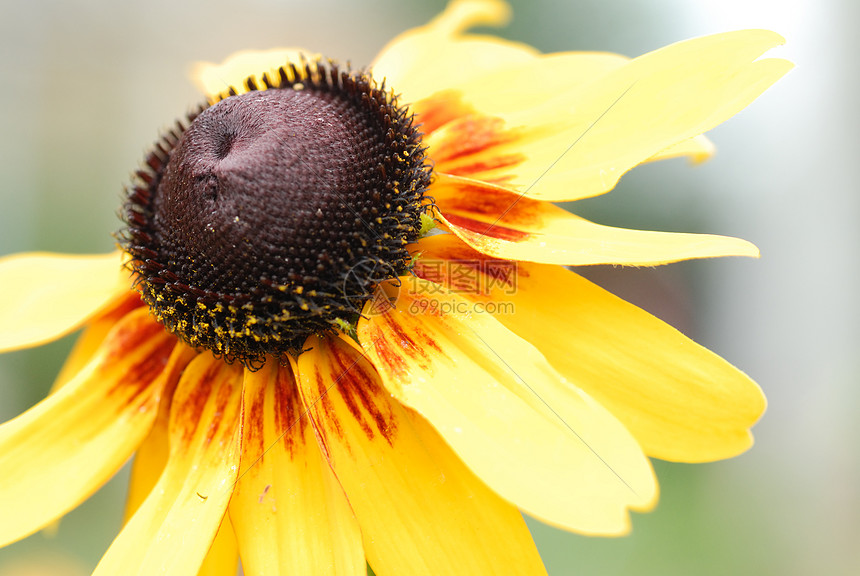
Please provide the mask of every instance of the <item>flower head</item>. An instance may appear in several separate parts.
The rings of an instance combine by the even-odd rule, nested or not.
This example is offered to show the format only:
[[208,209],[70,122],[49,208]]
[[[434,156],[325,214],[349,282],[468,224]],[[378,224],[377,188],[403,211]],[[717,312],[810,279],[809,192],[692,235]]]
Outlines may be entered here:
[[248,92],[240,95],[231,88],[219,102],[189,116],[189,124],[167,134],[150,155],[126,204],[127,227],[123,235],[141,295],[161,323],[191,346],[207,348],[230,361],[265,363],[265,354],[277,356],[288,350],[299,351],[308,337],[356,317],[375,286],[404,272],[411,258],[407,246],[418,240],[430,171],[412,115],[365,73],[352,73],[318,62],[280,66],[275,77],[262,76],[267,90],[259,91],[252,77],[243,82]]
[[756,385],[731,365],[653,317],[562,267],[600,263],[650,265],[703,257],[758,254],[754,246],[736,238],[616,229],[594,224],[551,204],[606,193],[632,166],[679,155],[703,160],[712,150],[703,133],[743,108],[791,67],[786,61],[758,58],[783,39],[769,31],[741,31],[682,42],[632,60],[609,54],[572,53],[541,55],[527,46],[465,34],[471,25],[501,23],[507,6],[487,0],[454,1],[435,21],[392,40],[367,72],[286,51],[247,53],[197,71],[210,100],[154,146],[126,197],[120,253],[101,256],[18,255],[0,259],[0,351],[33,346],[85,327],[49,398],[0,428],[0,545],[37,531],[76,506],[135,454],[126,524],[97,568],[96,574],[234,573],[239,555],[246,574],[364,574],[366,561],[379,574],[467,573],[539,574],[544,571],[519,510],[563,529],[598,535],[623,534],[629,527],[629,511],[650,509],[658,489],[648,456],[691,463],[730,457],[747,449],[765,401]]

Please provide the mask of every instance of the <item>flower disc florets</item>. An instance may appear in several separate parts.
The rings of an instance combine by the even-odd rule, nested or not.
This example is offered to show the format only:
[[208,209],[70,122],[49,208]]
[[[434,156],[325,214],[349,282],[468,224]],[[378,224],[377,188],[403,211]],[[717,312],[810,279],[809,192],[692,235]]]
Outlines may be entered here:
[[398,105],[395,96],[363,73],[340,71],[335,64],[314,63],[281,67],[277,80],[264,76],[266,90],[258,90],[252,78],[246,81],[248,92],[238,95],[232,89],[218,102],[189,116],[189,124],[165,135],[148,157],[123,207],[127,226],[120,235],[141,294],[159,321],[193,347],[205,347],[228,360],[254,364],[266,355],[299,349],[307,335],[329,331],[335,324],[352,321],[377,284],[403,272],[410,258],[405,246],[418,238],[430,175],[419,134],[407,109]]

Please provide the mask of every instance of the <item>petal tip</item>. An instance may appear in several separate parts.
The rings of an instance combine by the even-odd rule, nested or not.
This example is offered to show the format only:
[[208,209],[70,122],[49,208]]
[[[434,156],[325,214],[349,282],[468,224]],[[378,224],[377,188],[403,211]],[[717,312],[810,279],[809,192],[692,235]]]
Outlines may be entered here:
[[481,25],[486,26],[500,27],[506,25],[511,19],[512,11],[510,6],[502,0],[452,0],[441,14],[439,14],[430,24],[437,27],[452,35],[463,32],[475,26]]
[[759,33],[762,37],[767,39],[772,42],[774,46],[786,44],[786,40],[783,36],[778,33],[768,29],[754,29],[750,31]]
[[755,259],[761,258],[761,252],[759,248],[754,244],[745,240],[741,240],[741,250],[743,253],[737,255],[746,257],[757,258]]

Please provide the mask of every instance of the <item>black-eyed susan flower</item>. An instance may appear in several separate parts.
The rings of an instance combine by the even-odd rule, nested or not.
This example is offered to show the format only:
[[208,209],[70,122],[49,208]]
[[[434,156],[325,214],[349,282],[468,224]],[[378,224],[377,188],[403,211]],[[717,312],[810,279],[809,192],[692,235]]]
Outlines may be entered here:
[[650,265],[703,257],[758,254],[751,244],[733,238],[614,229],[589,222],[551,204],[602,194],[638,163],[680,156],[705,159],[712,149],[701,134],[738,112],[790,68],[790,63],[759,57],[783,40],[769,31],[741,31],[682,42],[632,60],[611,54],[571,53],[543,55],[524,45],[465,33],[470,26],[504,21],[508,8],[488,0],[453,2],[429,25],[407,32],[388,45],[367,73],[289,51],[243,55],[198,70],[210,101],[158,142],[126,194],[120,253],[101,256],[19,255],[0,259],[0,350],[34,346],[85,327],[49,398],[0,427],[0,545],[40,530],[76,506],[135,454],[126,523],[97,568],[96,574],[234,574],[239,555],[246,574],[364,574],[366,562],[379,574],[541,574],[544,570],[519,511],[566,530],[596,535],[624,534],[630,511],[653,507],[658,490],[648,457],[693,463],[731,457],[751,446],[750,428],[765,409],[762,393],[745,375],[670,327],[561,266],[595,264]]

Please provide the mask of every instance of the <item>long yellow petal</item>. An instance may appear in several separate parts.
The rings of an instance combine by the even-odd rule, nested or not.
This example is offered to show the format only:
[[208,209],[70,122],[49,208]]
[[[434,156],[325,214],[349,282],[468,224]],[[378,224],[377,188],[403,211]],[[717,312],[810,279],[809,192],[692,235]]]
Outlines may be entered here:
[[611,190],[626,171],[716,126],[744,108],[792,67],[792,63],[776,59],[756,60],[761,54],[784,41],[777,33],[759,30],[749,30],[710,36],[678,43],[645,55],[576,90],[549,101],[539,108],[494,117],[470,116],[447,124],[424,139],[438,170],[500,184],[537,199],[558,201],[585,198]]
[[617,264],[624,265],[658,265],[687,259],[729,256],[745,256],[758,257],[759,251],[753,244],[741,239],[716,235],[675,233],[635,230],[598,225],[547,202],[525,198],[497,186],[440,173],[429,191],[441,213],[437,217],[462,240],[478,251],[497,258],[565,265]]
[[[180,344],[176,351],[181,354],[179,361],[173,363],[166,369],[164,389],[162,399],[159,404],[158,414],[150,432],[137,451],[134,458],[125,512],[125,524],[130,520],[157,483],[168,461],[169,451],[168,433],[170,406],[173,395],[183,370],[197,353],[191,349]],[[235,576],[239,559],[236,538],[228,518],[225,517],[199,571],[197,576]]]
[[41,253],[17,254],[0,258],[0,284],[4,292],[0,304],[0,352],[35,346],[58,338],[78,328],[115,296],[130,289],[131,283],[128,273],[122,267],[119,252],[96,256],[78,256]]
[[572,272],[556,266],[503,262],[485,257],[449,235],[426,238],[417,245],[423,256],[413,268],[419,277],[453,287],[472,301],[483,303],[502,324],[536,346],[558,371],[610,410],[630,430],[649,456],[670,460],[696,462],[732,457],[747,449],[753,443],[749,430],[765,409],[765,400],[757,385],[729,363],[650,314],[618,298]]
[[426,417],[471,469],[494,491],[521,509],[553,525],[589,534],[620,534],[629,530],[628,508],[646,509],[656,501],[656,484],[650,464],[633,437],[609,412],[556,371],[534,347],[514,334],[487,313],[440,286],[415,277],[405,277],[395,308],[358,323],[358,338],[393,396]]
[[162,372],[163,388],[155,419],[149,433],[139,446],[135,454],[131,469],[131,474],[124,518],[126,524],[149,495],[160,477],[167,463],[169,455],[169,422],[172,399],[183,372],[187,366],[196,356],[197,352],[179,342],[174,350],[174,358]]
[[0,426],[0,506],[3,520],[0,524],[0,546],[27,536],[74,508],[108,480],[125,462],[148,432],[154,420],[164,380],[161,375],[177,340],[148,318],[145,309],[130,314],[118,324],[94,358],[70,383],[23,414]]
[[[628,63],[631,59],[617,54],[590,52],[571,52],[540,55],[534,58],[504,66],[457,85],[446,84],[445,88],[414,103],[412,107],[426,136],[448,122],[472,114],[493,117],[516,117],[525,111],[538,108],[561,95],[569,95]],[[707,160],[714,152],[713,144],[703,136],[696,136],[657,152],[648,161],[688,156],[696,162]],[[555,124],[557,132],[562,132],[570,127],[565,122]],[[541,119],[535,118],[534,123],[541,123]],[[543,113],[552,112],[544,107]],[[551,114],[554,121],[558,114]]]
[[509,5],[497,0],[455,0],[449,3],[446,10],[426,25],[404,32],[391,41],[376,58],[372,66],[373,75],[376,80],[383,80],[402,96],[401,103],[413,103],[439,90],[441,81],[446,86],[452,86],[472,78],[479,74],[508,66],[514,63],[531,61],[539,52],[526,45],[493,37],[462,34],[467,30],[476,25],[501,26],[510,19]]
[[[90,319],[85,328],[77,339],[70,353],[66,358],[60,371],[51,388],[52,394],[71,381],[93,358],[108,335],[120,319],[133,310],[143,304],[138,295],[132,291],[128,292],[114,298],[112,302]],[[52,535],[59,529],[60,519],[43,528],[43,532]]]
[[98,576],[167,574],[186,575],[197,573],[212,543],[226,510],[238,472],[241,393],[241,369],[205,353],[198,356],[186,367],[172,400],[169,427],[170,454],[165,468],[153,490],[115,540],[93,573]]
[[291,369],[271,360],[261,370],[254,372],[246,370],[244,382],[244,416],[240,478],[228,510],[238,538],[245,574],[270,576],[299,574],[328,575],[366,575],[366,566],[359,529],[345,496],[320,452],[309,418],[303,407]]
[[568,94],[625,65],[631,59],[617,54],[592,52],[569,52],[565,53],[541,54],[531,58],[513,61],[503,60],[498,63],[498,68],[472,77],[461,83],[446,81],[443,99],[437,91],[428,98],[415,102],[413,107],[420,120],[427,111],[438,106],[449,106],[453,104],[468,105],[471,110],[486,116],[505,116],[538,107],[563,94]]
[[526,525],[515,508],[492,493],[458,459],[426,422],[410,414],[389,396],[372,366],[359,350],[338,339],[324,339],[314,336],[305,344],[308,349],[297,361],[301,393],[328,459],[351,504],[360,525],[369,564],[378,576],[457,574],[545,574]]
[[[239,564],[239,556],[236,536],[229,517],[225,515],[209,550],[196,576],[236,576]],[[254,573],[245,569],[244,574],[250,575]]]
[[[157,416],[149,434],[141,443],[134,457],[131,469],[128,494],[124,514],[124,524],[128,522],[150,494],[157,483],[167,463],[169,454],[168,433],[169,409],[172,392],[168,392],[171,380],[179,374],[169,376],[163,399],[160,403]],[[183,363],[187,365],[189,359]],[[184,365],[179,364],[183,370]]]

